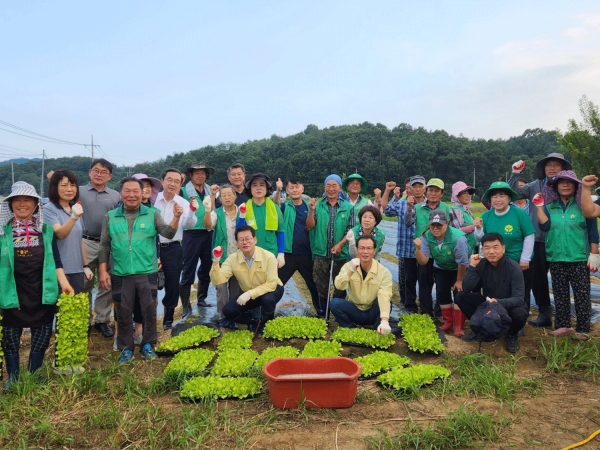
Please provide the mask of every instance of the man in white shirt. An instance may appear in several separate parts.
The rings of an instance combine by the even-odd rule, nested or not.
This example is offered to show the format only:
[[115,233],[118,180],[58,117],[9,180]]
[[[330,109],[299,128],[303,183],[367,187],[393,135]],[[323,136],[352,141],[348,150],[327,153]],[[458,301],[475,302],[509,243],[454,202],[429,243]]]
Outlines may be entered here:
[[[172,328],[174,311],[177,306],[179,298],[179,283],[182,267],[183,257],[181,243],[183,235],[183,228],[192,229],[195,225],[197,220],[196,216],[190,209],[190,203],[178,194],[181,188],[181,172],[174,168],[168,168],[162,173],[161,182],[164,190],[158,194],[154,205],[159,211],[166,223],[170,223],[173,217],[173,203],[180,205],[184,210],[175,235],[171,240],[159,235],[159,260],[165,275],[165,295],[162,301],[164,306],[163,329],[168,330]],[[183,316],[192,313],[188,295],[186,304],[182,298]],[[191,201],[196,203],[195,208],[198,207],[196,198]]]

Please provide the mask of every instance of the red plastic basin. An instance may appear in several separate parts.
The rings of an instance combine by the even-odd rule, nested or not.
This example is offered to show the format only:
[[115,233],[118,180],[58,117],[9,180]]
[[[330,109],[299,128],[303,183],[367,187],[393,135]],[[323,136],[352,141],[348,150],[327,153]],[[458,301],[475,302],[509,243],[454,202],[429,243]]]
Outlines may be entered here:
[[270,400],[276,407],[286,409],[298,408],[300,404],[310,408],[345,408],[353,405],[357,391],[358,377],[362,370],[360,365],[352,359],[341,357],[334,358],[281,358],[270,361],[262,369],[268,380]]

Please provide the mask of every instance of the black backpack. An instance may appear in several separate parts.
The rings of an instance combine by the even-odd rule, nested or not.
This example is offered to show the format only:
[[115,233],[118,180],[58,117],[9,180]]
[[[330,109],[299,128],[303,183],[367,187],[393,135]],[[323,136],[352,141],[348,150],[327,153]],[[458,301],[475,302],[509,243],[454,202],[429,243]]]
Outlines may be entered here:
[[512,320],[503,306],[500,303],[487,301],[480,304],[475,312],[469,320],[469,325],[471,329],[477,336],[480,342],[491,342],[505,335],[510,327]]

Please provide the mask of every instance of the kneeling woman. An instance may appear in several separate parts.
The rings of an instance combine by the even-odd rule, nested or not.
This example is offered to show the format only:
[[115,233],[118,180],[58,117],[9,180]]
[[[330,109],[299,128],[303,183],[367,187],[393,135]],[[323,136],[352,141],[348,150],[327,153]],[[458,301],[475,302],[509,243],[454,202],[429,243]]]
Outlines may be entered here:
[[429,221],[429,227],[423,234],[423,238],[415,238],[416,258],[420,265],[426,265],[431,257],[434,262],[434,274],[436,286],[436,300],[440,306],[444,320],[444,324],[440,329],[444,331],[450,331],[454,325],[454,335],[460,337],[464,335],[464,329],[465,316],[457,305],[453,304],[452,291],[462,291],[462,283],[469,261],[469,250],[465,233],[455,228],[448,226],[448,217],[444,211],[435,209],[430,212]]
[[546,254],[550,267],[556,309],[555,330],[549,334],[560,336],[574,333],[571,323],[570,288],[573,288],[577,321],[575,336],[581,340],[589,339],[591,315],[591,302],[589,270],[587,266],[591,249],[592,259],[598,258],[598,239],[597,220],[584,218],[581,208],[582,185],[573,171],[568,170],[560,172],[546,183],[542,191],[534,196],[533,202],[536,207],[540,230],[546,232]]
[[358,214],[360,225],[358,225],[349,230],[346,236],[346,239],[348,243],[349,259],[355,258],[357,255],[356,242],[359,237],[365,235],[369,235],[373,236],[376,242],[376,248],[375,259],[379,261],[380,259],[380,254],[385,238],[385,234],[381,229],[377,228],[382,219],[382,214],[374,205],[367,205],[360,210]]
[[32,337],[28,368],[31,373],[37,371],[41,366],[51,336],[55,310],[60,288],[63,292],[74,293],[63,271],[53,227],[43,223],[43,214],[41,200],[33,186],[24,182],[13,183],[11,194],[0,204],[0,282],[3,292],[0,298],[0,307],[3,311],[3,328],[2,347],[9,380],[5,388],[9,388],[11,383],[19,377],[19,359],[20,339],[24,328],[30,328]]

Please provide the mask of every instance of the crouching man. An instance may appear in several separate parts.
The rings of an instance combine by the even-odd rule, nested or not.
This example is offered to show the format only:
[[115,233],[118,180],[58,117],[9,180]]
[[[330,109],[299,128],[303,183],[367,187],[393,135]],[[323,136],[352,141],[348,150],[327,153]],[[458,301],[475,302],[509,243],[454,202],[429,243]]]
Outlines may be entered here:
[[[99,281],[104,289],[112,291],[118,328],[117,346],[121,353],[119,364],[129,363],[133,358],[134,343],[133,339],[132,316],[136,294],[140,302],[143,324],[143,334],[140,346],[142,355],[148,360],[157,358],[152,346],[157,340],[156,318],[157,310],[157,277],[158,265],[156,247],[156,239],[157,233],[168,239],[174,238],[183,210],[181,206],[175,203],[173,207],[173,220],[167,225],[158,210],[141,205],[143,182],[132,177],[123,179],[120,183],[120,191],[122,205],[108,212],[103,220],[99,254]],[[107,265],[111,252],[114,260],[112,274],[108,274]]]
[[345,264],[335,279],[335,287],[339,290],[348,289],[348,300],[341,298],[334,298],[331,302],[331,311],[340,326],[351,328],[361,325],[372,325],[380,334],[389,334],[391,330],[389,323],[389,319],[391,307],[392,287],[392,276],[389,270],[374,259],[376,248],[376,242],[372,235],[362,235],[356,241],[356,245],[358,257]]
[[[255,230],[246,224],[236,228],[235,237],[239,250],[229,256],[220,267],[219,263],[223,249],[219,247],[213,249],[213,262],[210,272],[210,280],[215,286],[225,283],[233,276],[237,281],[243,293],[228,301],[223,308],[223,315],[230,321],[247,324],[249,329],[261,336],[266,321],[273,319],[276,305],[283,296],[284,288],[278,276],[278,266],[276,257],[270,252],[256,246],[257,241]],[[249,311],[261,307],[260,320],[256,320]]]
[[[524,294],[524,284],[523,271],[518,263],[504,256],[505,252],[503,237],[497,233],[487,233],[482,238],[480,242],[485,260],[477,254],[472,254],[462,285],[463,290],[455,294],[455,303],[469,320],[480,304],[487,301],[500,303],[507,311],[512,321],[506,336],[506,350],[514,354],[519,348],[517,334],[524,326],[528,316],[523,300]],[[468,341],[473,341],[477,339],[476,334],[472,332],[461,339]],[[480,282],[484,294],[472,292],[476,287]]]

